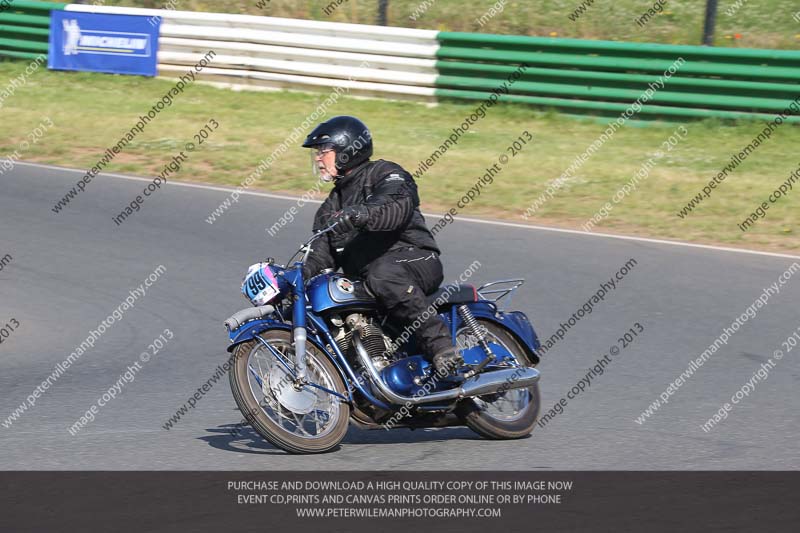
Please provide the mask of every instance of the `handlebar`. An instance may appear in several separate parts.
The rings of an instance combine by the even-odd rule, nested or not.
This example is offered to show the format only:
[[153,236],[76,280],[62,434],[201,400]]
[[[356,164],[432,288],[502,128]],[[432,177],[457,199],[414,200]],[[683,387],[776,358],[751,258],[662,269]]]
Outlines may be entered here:
[[301,249],[306,246],[307,246],[322,235],[332,230],[338,223],[335,223],[319,231],[312,236],[305,244],[301,246]]
[[338,224],[335,223],[313,234],[311,238],[302,245],[291,257],[287,263],[287,266],[292,263],[292,259],[300,253],[305,247],[305,252],[302,258],[301,263],[304,265],[311,250],[310,245],[313,242],[321,236],[330,231]]

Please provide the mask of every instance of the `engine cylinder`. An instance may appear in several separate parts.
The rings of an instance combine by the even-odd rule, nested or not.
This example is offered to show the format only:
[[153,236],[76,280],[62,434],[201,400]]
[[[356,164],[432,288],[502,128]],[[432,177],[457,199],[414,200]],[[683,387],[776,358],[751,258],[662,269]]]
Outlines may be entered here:
[[376,368],[381,369],[387,366],[391,363],[391,341],[383,332],[382,328],[376,324],[369,318],[360,313],[352,313],[345,318],[347,330],[339,344],[343,352],[350,349],[352,345],[352,335],[358,335],[361,343],[371,358]]

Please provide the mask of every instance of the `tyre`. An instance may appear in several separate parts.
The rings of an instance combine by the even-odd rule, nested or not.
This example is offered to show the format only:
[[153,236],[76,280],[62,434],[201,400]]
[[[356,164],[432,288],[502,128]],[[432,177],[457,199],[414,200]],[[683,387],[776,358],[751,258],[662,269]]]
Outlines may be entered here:
[[[255,339],[238,345],[234,351],[234,364],[230,373],[230,382],[234,398],[240,410],[256,431],[272,444],[290,453],[303,454],[327,452],[338,446],[348,430],[350,406],[339,398],[316,387],[305,386],[298,390],[293,385],[291,376],[281,362],[269,350]],[[308,381],[345,395],[347,390],[335,366],[324,353],[308,341],[306,350],[307,372]],[[293,366],[295,359],[291,333],[283,330],[269,330],[259,335],[270,344]]]
[[[499,394],[490,394],[462,400],[456,408],[456,413],[464,424],[484,438],[499,440],[522,438],[533,432],[539,413],[540,405],[540,396],[538,383],[526,388],[511,389]],[[485,328],[485,336],[487,341],[502,345],[515,356],[517,363],[522,366],[532,366],[526,351],[510,332],[490,321],[478,319],[479,325]],[[468,328],[464,327],[456,333],[456,342],[459,349],[469,348],[476,345],[477,341]]]

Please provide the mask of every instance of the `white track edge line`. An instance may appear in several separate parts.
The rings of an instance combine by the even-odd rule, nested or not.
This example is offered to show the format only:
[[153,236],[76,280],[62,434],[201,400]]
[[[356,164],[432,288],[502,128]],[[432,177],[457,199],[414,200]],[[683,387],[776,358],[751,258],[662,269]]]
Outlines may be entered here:
[[[800,259],[800,256],[780,253],[686,242],[615,234],[589,232],[564,228],[550,227],[458,216],[453,219],[461,221],[515,228],[563,233],[648,243],[747,254],[792,259]],[[232,193],[237,188],[169,181],[168,185]],[[267,198],[287,200],[300,200],[299,196],[282,195],[243,190],[240,194]],[[25,165],[43,168],[80,173],[87,172],[83,170],[44,164],[19,161],[15,161],[15,165]],[[96,175],[138,181],[152,181],[152,178],[134,176],[112,173],[100,173]],[[308,199],[306,203],[322,204],[321,200]],[[427,217],[436,217],[441,215],[437,213],[422,213]]]

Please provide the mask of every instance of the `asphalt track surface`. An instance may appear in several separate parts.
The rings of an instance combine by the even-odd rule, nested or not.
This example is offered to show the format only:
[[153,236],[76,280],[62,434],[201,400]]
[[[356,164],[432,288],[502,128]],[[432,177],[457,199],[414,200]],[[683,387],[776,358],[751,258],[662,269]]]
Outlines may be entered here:
[[[84,172],[21,164],[0,177],[0,257],[10,254],[14,259],[0,271],[0,324],[16,318],[20,327],[0,345],[0,421],[5,419],[159,264],[167,270],[136,303],[10,427],[0,427],[0,469],[241,470],[310,469],[471,470],[600,469],[637,470],[796,469],[800,461],[798,419],[800,408],[800,347],[785,355],[719,425],[707,433],[700,428],[767,361],[800,324],[800,272],[687,381],[653,417],[640,426],[634,419],[795,260],[789,257],[739,253],[458,220],[438,235],[449,280],[477,259],[482,266],[472,279],[481,282],[510,277],[527,278],[511,306],[528,313],[542,339],[551,335],[632,257],[638,264],[543,357],[541,388],[545,411],[566,394],[636,321],[645,331],[551,421],[527,439],[503,442],[484,441],[467,429],[364,431],[351,428],[339,450],[318,456],[292,456],[274,448],[249,429],[235,439],[227,431],[241,419],[225,376],[169,432],[161,427],[227,357],[223,319],[248,305],[238,290],[246,266],[270,255],[284,261],[308,234],[315,206],[305,206],[294,221],[272,238],[265,232],[295,201],[247,194],[212,226],[204,220],[229,191],[168,185],[146,200],[141,210],[118,227],[111,220],[147,185],[144,181],[100,175],[61,214],[51,208]],[[175,334],[164,350],[152,358],[91,423],[74,436],[67,429],[103,394],[166,327]]]

